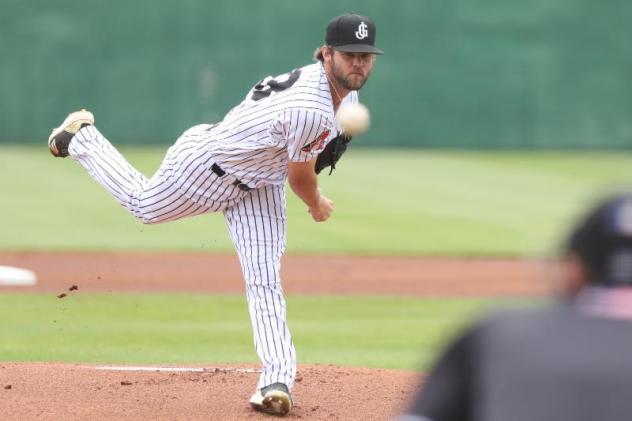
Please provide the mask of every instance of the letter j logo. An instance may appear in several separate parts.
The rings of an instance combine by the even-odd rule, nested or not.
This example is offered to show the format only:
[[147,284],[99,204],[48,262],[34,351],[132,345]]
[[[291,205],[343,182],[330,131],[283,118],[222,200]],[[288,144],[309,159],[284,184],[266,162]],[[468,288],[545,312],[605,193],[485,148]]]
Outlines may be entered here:
[[368,37],[368,27],[365,22],[361,22],[359,26],[357,31],[355,31],[355,35],[357,39],[363,39],[367,37]]

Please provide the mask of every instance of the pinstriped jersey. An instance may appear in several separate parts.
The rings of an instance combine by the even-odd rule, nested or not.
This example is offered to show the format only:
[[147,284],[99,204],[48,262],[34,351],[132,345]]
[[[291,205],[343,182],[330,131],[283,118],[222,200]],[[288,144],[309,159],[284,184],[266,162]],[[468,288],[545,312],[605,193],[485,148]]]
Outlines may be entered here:
[[[286,179],[288,161],[305,162],[315,157],[322,151],[329,141],[338,135],[340,131],[335,122],[332,100],[326,75],[321,62],[296,69],[286,74],[274,77],[269,76],[257,83],[248,93],[243,101],[229,112],[222,121],[209,130],[209,140],[208,147],[216,163],[225,171],[252,187],[257,188],[267,184],[282,185]],[[343,103],[358,102],[357,91],[353,91],[344,98]]]

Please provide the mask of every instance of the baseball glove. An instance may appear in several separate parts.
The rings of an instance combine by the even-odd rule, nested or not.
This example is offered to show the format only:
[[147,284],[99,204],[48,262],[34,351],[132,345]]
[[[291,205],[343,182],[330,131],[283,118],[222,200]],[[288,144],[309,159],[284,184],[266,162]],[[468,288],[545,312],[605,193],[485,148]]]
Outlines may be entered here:
[[353,138],[344,134],[340,134],[329,142],[322,152],[318,155],[315,166],[315,171],[318,175],[325,167],[331,167],[330,170],[329,175],[331,175],[337,163],[346,150],[349,143]]

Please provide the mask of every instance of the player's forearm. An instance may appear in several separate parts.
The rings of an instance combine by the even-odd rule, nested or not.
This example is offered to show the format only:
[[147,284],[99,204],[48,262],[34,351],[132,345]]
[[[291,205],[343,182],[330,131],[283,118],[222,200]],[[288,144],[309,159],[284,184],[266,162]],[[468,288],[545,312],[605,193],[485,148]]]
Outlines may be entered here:
[[313,176],[297,177],[289,177],[289,183],[292,190],[309,208],[312,208],[318,206],[320,198],[320,192],[318,188],[317,176],[314,172]]
[[290,162],[288,165],[288,180],[292,190],[310,209],[319,205],[320,198],[320,192],[318,188],[318,180],[314,168],[316,160],[315,158],[310,161],[304,162]]

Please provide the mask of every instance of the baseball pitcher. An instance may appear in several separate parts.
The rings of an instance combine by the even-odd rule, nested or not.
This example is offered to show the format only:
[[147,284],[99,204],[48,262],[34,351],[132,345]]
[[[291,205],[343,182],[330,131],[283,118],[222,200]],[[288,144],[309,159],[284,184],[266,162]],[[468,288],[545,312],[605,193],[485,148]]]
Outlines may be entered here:
[[341,130],[334,117],[341,104],[358,102],[357,92],[369,78],[376,54],[383,53],[375,45],[376,26],[369,17],[346,13],[331,20],[326,29],[325,44],[314,53],[317,62],[276,77],[266,77],[251,88],[242,102],[234,108],[218,124],[201,124],[186,130],[169,150],[155,174],[149,179],[132,167],[95,126],[93,114],[85,110],[71,113],[50,135],[47,146],[55,157],[71,156],[128,211],[145,224],[160,223],[212,212],[223,212],[240,262],[245,282],[256,351],[262,363],[262,372],[250,404],[255,410],[285,416],[292,407],[291,393],[296,373],[295,349],[286,321],[286,305],[279,275],[281,258],[286,246],[286,207],[285,184],[286,177],[293,192],[305,203],[312,218],[317,222],[327,221],[333,211],[333,202],[322,194],[318,186],[317,173],[327,166],[334,167],[350,140]]

